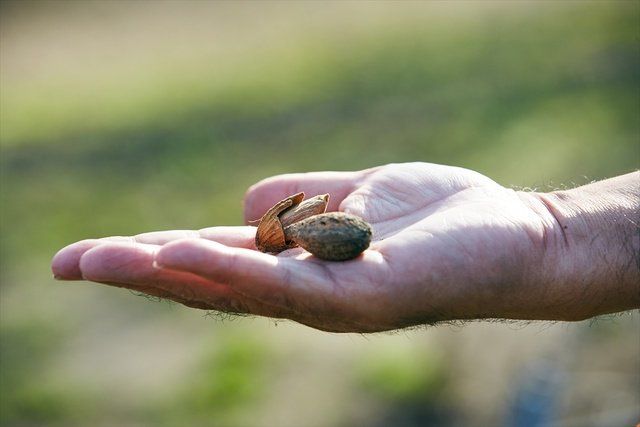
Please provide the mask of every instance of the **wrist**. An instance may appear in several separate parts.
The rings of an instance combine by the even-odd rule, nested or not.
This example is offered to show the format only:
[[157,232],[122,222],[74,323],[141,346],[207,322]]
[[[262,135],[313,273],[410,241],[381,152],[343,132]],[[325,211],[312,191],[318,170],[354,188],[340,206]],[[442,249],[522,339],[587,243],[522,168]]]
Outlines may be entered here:
[[640,306],[640,266],[638,257],[640,252],[640,241],[638,233],[638,179],[640,174],[635,173],[570,190],[534,194],[546,211],[544,250],[547,254],[547,273],[545,278],[551,299],[549,308],[556,311],[555,316],[565,320],[579,320],[597,315],[636,308]]

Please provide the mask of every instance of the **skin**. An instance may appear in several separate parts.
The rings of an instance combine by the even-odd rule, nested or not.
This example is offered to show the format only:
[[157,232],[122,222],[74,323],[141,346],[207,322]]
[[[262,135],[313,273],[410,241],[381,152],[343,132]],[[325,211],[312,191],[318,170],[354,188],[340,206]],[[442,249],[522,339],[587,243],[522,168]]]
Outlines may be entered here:
[[255,226],[214,227],[196,231],[177,230],[81,241],[61,249],[51,262],[55,278],[63,280],[86,280],[126,288],[177,301],[190,307],[289,319],[321,330],[339,332],[374,332],[452,320],[495,318],[539,320],[579,320],[598,315],[640,307],[640,244],[638,230],[640,195],[640,173],[636,172],[572,190],[548,193],[521,192],[505,188],[477,172],[460,168],[424,163],[390,164],[358,172],[320,172],[275,176],[250,187],[245,198],[245,220],[256,220],[277,201],[303,190],[308,197],[328,192],[331,196],[328,211],[337,210],[361,216],[373,226],[373,244],[358,258],[345,262],[324,262],[297,248],[275,255],[258,252],[254,247]]

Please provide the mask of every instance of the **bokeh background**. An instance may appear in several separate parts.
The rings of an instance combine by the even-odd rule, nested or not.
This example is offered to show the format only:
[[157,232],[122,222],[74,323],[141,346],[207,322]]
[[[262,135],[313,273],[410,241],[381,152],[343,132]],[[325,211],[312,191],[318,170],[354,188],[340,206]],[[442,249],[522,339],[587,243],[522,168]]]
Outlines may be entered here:
[[48,264],[57,249],[81,238],[242,223],[242,196],[249,185],[272,174],[318,170],[354,170],[391,162],[424,161],[469,167],[511,187],[549,190],[624,173],[640,167],[640,3],[635,1],[531,2],[359,2],[61,1],[2,1],[0,8],[1,227],[0,242],[0,424],[8,426],[351,426],[615,426],[636,424],[640,417],[640,317],[637,312],[576,323],[473,323],[367,336],[327,334],[292,323],[256,318],[232,318],[147,299],[124,290],[80,282],[54,282]]

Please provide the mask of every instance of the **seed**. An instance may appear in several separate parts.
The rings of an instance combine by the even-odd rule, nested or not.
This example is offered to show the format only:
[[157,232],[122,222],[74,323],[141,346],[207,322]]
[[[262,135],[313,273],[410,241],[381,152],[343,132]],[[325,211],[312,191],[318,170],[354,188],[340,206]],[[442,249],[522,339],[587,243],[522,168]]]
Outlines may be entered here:
[[284,232],[286,241],[290,241],[300,246],[320,259],[332,261],[343,261],[355,258],[369,246],[372,235],[371,226],[359,217],[341,212],[333,212],[312,216],[285,227]]
[[303,193],[298,193],[280,201],[265,213],[261,219],[257,229],[255,242],[258,249],[264,252],[278,253],[289,248],[300,246],[319,258],[332,261],[342,261],[355,258],[369,246],[372,234],[370,225],[357,216],[343,213],[324,213],[329,199],[329,195],[319,195],[306,200]]

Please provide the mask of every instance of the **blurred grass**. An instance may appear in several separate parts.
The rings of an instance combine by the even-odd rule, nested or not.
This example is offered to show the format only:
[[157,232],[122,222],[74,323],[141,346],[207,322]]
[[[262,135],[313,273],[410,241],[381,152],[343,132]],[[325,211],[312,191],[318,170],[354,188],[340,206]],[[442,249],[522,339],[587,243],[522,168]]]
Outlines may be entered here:
[[389,348],[383,350],[367,359],[359,366],[357,375],[360,379],[361,386],[365,392],[377,395],[382,401],[389,402],[424,400],[428,402],[436,396],[442,396],[442,390],[446,383],[443,374],[445,370],[443,361],[436,358],[434,354],[425,353],[423,348]]
[[159,412],[156,407],[152,409],[157,425],[180,425],[187,419],[196,424],[205,425],[213,420],[220,425],[241,425],[246,423],[247,402],[263,401],[268,391],[268,384],[272,382],[274,373],[269,374],[272,362],[267,345],[254,337],[242,340],[231,339],[227,337],[219,350],[210,352],[195,369],[193,374],[194,381],[188,383],[184,390],[180,391],[162,406],[169,409]]
[[[2,249],[9,264],[23,257],[37,239],[48,252],[80,236],[114,233],[127,234],[150,228],[194,227],[239,222],[243,189],[258,179],[274,173],[329,169],[356,169],[389,162],[420,160],[460,165],[476,169],[508,185],[531,185],[580,179],[583,174],[592,180],[638,167],[638,99],[637,3],[583,7],[551,8],[499,16],[489,22],[473,21],[465,27],[439,25],[404,28],[319,47],[301,40],[295,50],[256,59],[254,64],[212,77],[207,67],[168,73],[190,77],[173,79],[160,73],[157,79],[147,79],[143,69],[120,82],[122,88],[98,87],[87,93],[66,92],[73,84],[50,84],[54,93],[27,94],[3,87],[2,137],[3,225]],[[144,86],[129,92],[142,79]],[[41,211],[53,213],[43,219]]]
[[[28,298],[33,295],[55,295],[48,289],[48,260],[59,247],[82,238],[173,228],[197,228],[219,224],[241,224],[242,194],[251,183],[273,174],[300,171],[358,169],[390,162],[426,161],[474,168],[506,185],[547,188],[615,175],[640,167],[640,97],[639,2],[572,2],[554,4],[516,4],[498,9],[476,7],[477,14],[455,10],[446,14],[431,13],[428,5],[396,24],[367,24],[352,33],[314,32],[220,57],[207,52],[186,61],[135,62],[123,67],[83,73],[82,64],[72,73],[55,73],[39,79],[15,79],[3,69],[0,95],[0,174],[1,194],[0,275],[4,296],[2,315],[2,369],[0,418],[4,424],[73,420],[78,405],[89,408],[98,399],[90,393],[60,393],[61,379],[34,383],[32,376],[51,362],[57,346],[79,331],[79,327],[28,320],[33,312],[71,317],[81,322],[92,314],[65,311]],[[232,343],[223,353],[203,353],[204,373],[178,401],[187,406],[164,406],[157,419],[175,420],[219,415],[219,420],[236,421],[236,402],[259,400],[263,367],[254,364],[252,343]],[[382,362],[368,373],[371,386],[395,396],[428,393],[431,375],[408,363],[397,373]],[[110,308],[118,307],[110,294],[101,293]],[[4,20],[3,47],[11,43]],[[88,410],[78,417],[86,422],[96,410]],[[135,417],[145,410],[132,404]],[[2,53],[3,68],[10,57]],[[161,309],[150,316],[165,316]]]

